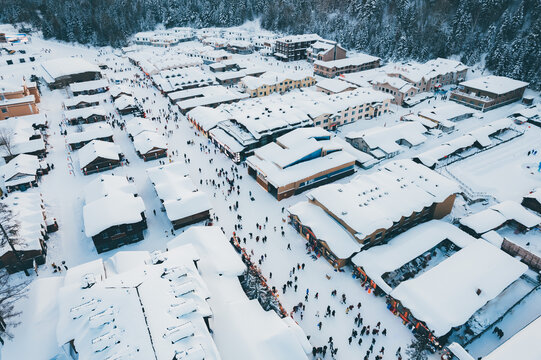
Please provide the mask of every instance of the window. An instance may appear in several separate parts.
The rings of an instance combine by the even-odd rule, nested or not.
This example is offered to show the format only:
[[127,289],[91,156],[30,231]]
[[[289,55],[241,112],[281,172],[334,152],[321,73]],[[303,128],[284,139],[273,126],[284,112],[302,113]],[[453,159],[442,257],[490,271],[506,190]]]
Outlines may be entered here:
[[2,108],[1,111],[3,113],[7,113],[7,108]]

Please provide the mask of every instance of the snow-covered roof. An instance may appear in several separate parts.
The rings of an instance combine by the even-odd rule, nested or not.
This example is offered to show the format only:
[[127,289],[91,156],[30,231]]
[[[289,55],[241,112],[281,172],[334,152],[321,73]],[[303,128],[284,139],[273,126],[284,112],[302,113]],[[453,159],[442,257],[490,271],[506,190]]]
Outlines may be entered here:
[[90,202],[85,204],[83,208],[83,212],[84,230],[87,237],[92,237],[111,227],[124,224],[132,224],[137,223],[143,220],[141,213],[145,210],[145,206],[141,197],[136,196],[125,189],[120,190],[112,186],[111,190],[106,189],[102,189],[103,197],[95,198]]
[[533,191],[528,194],[523,197],[525,198],[529,198],[537,200],[540,204],[541,202],[541,187],[534,189]]
[[133,140],[134,147],[139,153],[143,155],[148,153],[154,149],[168,149],[167,143],[164,137],[158,133],[154,132],[145,131],[135,136]]
[[72,57],[68,58],[59,58],[51,60],[46,61],[41,64],[44,71],[44,76],[46,81],[52,82],[58,78],[66,76],[88,72],[94,72],[99,73],[100,71],[99,67],[95,64],[90,63],[82,58],[75,58]]
[[198,67],[188,67],[186,68],[181,68],[161,71],[160,73],[152,76],[154,82],[163,92],[169,92],[197,86],[205,86],[214,84],[215,78],[213,74],[202,70]]
[[468,67],[461,62],[449,59],[438,58],[430,60],[423,64],[415,63],[410,63],[402,65],[398,64],[393,67],[390,67],[385,71],[389,74],[398,74],[407,79],[415,83],[417,83],[424,79],[426,82],[429,80],[452,73],[460,72],[468,69]]
[[450,196],[460,191],[459,186],[454,182],[420,164],[415,163],[408,159],[390,161],[369,174],[359,175],[346,184],[328,184],[315,189],[308,193],[308,198],[316,200],[324,206],[335,217],[341,220],[355,231],[357,239],[362,239],[377,230],[389,228],[404,216],[410,216],[414,211],[418,212],[435,203],[441,202]]
[[327,215],[323,209],[307,201],[303,201],[296,204],[287,209],[289,213],[297,216],[302,224],[309,227],[318,239],[325,242],[337,258],[341,259],[347,259],[356,253],[360,251],[361,248],[358,242],[336,221],[331,217]]
[[413,146],[419,145],[424,142],[427,138],[423,135],[426,131],[425,127],[421,124],[417,122],[404,122],[397,125],[386,127],[382,126],[378,126],[357,132],[351,132],[346,135],[346,139],[363,139],[370,148],[371,149],[381,149],[387,154],[401,151],[401,146],[397,143],[401,140],[404,140],[408,142]]
[[187,244],[192,244],[199,254],[203,255],[212,265],[217,275],[238,276],[243,274],[246,269],[246,266],[241,259],[239,255],[235,250],[219,227],[215,226],[192,226],[172,240],[167,243],[167,249],[171,250]]
[[447,347],[453,354],[459,360],[475,360],[461,345],[455,342],[451,343]]
[[315,34],[302,34],[298,35],[290,35],[280,38],[276,39],[276,41],[285,42],[302,42],[313,41],[322,40],[322,39],[319,35]]
[[64,100],[64,105],[66,108],[76,106],[82,103],[99,103],[103,102],[106,98],[106,95],[103,93],[96,93],[98,94],[88,95],[80,95],[73,98],[67,99]]
[[356,88],[356,86],[341,80],[337,79],[325,79],[321,81],[319,81],[316,85],[316,87],[326,90],[333,93],[339,93],[344,91],[348,89]]
[[69,110],[65,110],[64,113],[64,117],[68,120],[81,118],[85,119],[93,115],[95,115],[106,116],[107,114],[105,109],[100,105],[98,106],[88,107],[84,108]]
[[106,88],[110,85],[107,79],[99,79],[97,80],[87,81],[83,82],[71,83],[69,86],[72,93],[88,91],[101,89]]
[[[15,157],[7,164],[1,167],[0,170],[6,186],[11,186],[27,182],[28,178],[26,176],[29,176],[30,179],[34,180],[38,169],[40,168],[39,160],[37,156],[24,154],[20,154]],[[25,176],[23,179],[18,178],[24,174]],[[16,176],[17,178],[11,179]]]
[[358,66],[374,62],[380,60],[380,58],[366,54],[359,53],[352,57],[336,60],[327,61],[323,61],[319,60],[314,62],[314,64],[327,68],[341,68],[349,66]]
[[541,217],[527,210],[523,206],[516,202],[510,200],[491,206],[491,207],[469,216],[460,219],[460,223],[476,232],[478,234],[482,234],[490,230],[496,229],[508,221],[513,220],[527,228],[531,228],[541,224]]
[[133,96],[129,96],[124,94],[114,100],[114,105],[117,110],[123,110],[125,109],[137,107],[137,105]]
[[489,301],[495,298],[508,286],[525,273],[529,267],[482,239],[478,239],[429,270],[414,278],[400,283],[389,295],[400,301],[404,307],[410,310],[412,315],[419,320],[424,321],[429,329],[438,337],[445,335],[454,327],[464,324],[472,315]]
[[178,107],[182,109],[187,109],[194,108],[198,106],[210,106],[219,104],[225,102],[240,100],[249,97],[249,95],[232,90],[220,85],[212,86],[182,90],[170,93],[168,95],[173,102],[176,102]]
[[[37,250],[41,250],[40,240],[43,239],[43,232],[46,227],[44,210],[42,210],[43,202],[40,193],[14,193],[2,200],[12,212],[14,220],[19,224],[17,241],[14,241],[14,247],[18,250],[24,251]],[[0,246],[0,257],[8,252],[12,251],[8,243],[4,242],[3,246]]]
[[147,169],[146,171],[157,193],[165,208],[168,217],[172,222],[178,220],[210,210],[212,206],[206,194],[198,189],[191,180],[186,166],[182,163],[176,162]]
[[126,122],[126,129],[129,134],[134,137],[144,132],[156,132],[157,126],[150,120],[146,118],[134,117]]
[[541,334],[541,316],[540,316],[518,332],[490,353],[482,358],[485,360],[506,360],[515,358],[523,360],[537,360],[541,351],[541,343],[539,340],[539,334]]
[[133,90],[129,87],[126,85],[122,84],[120,85],[112,85],[109,90],[110,95],[114,97],[117,97],[122,94],[133,95]]
[[[144,259],[150,259],[151,255],[145,252],[141,255],[137,252],[122,252],[100,264],[105,277],[99,278],[92,272],[88,272],[79,278],[79,283],[65,283],[59,292],[58,303],[60,316],[57,327],[57,344],[61,346],[72,340],[80,358],[101,360],[117,358],[169,360],[175,358],[191,360],[199,359],[220,360],[220,356],[207,327],[204,318],[211,316],[212,312],[208,303],[209,291],[193,262],[199,256],[190,244],[163,254],[161,262],[154,263]],[[118,268],[116,262],[121,254],[124,263],[129,262],[134,263],[128,269]],[[84,268],[81,272],[75,267],[68,269],[68,275],[73,271],[80,274],[91,269]],[[90,287],[83,286],[90,281],[94,284]]]
[[481,77],[474,79],[462,82],[458,85],[478,90],[486,91],[492,93],[500,95],[525,87],[529,86],[529,83],[501,76],[489,75],[490,76]]
[[263,74],[258,77],[252,76],[248,76],[244,77],[241,81],[242,85],[246,88],[253,90],[260,88],[262,86],[273,86],[281,83],[288,80],[299,81],[312,77],[312,73],[305,71],[298,71],[282,73],[274,72],[269,71]]
[[9,99],[4,97],[0,98],[0,106],[9,106],[27,103],[34,103],[35,101],[35,97],[32,93],[30,95],[18,98],[11,98]]
[[104,138],[108,137],[113,136],[113,131],[111,126],[107,123],[94,123],[86,126],[82,132],[76,132],[70,133],[66,136],[66,140],[68,144],[73,144],[96,139]]
[[383,280],[382,276],[386,273],[394,271],[437,245],[447,239],[462,249],[463,248],[476,240],[476,239],[454,226],[441,220],[433,220],[419,225],[391,239],[387,244],[375,246],[356,255],[352,259],[353,264],[357,266],[362,267],[365,272],[385,293],[389,294],[393,289]]
[[90,203],[101,198],[117,192],[121,192],[129,194],[136,194],[137,190],[134,184],[128,181],[126,177],[106,174],[100,174],[99,176],[86,185],[84,189],[85,203]]
[[188,117],[198,124],[205,132],[215,127],[219,122],[227,120],[228,118],[226,114],[217,109],[203,106],[199,106],[187,112],[187,117]]
[[83,169],[89,164],[97,158],[101,158],[113,160],[120,160],[119,155],[122,152],[119,146],[113,143],[105,141],[97,140],[93,140],[81,148],[78,152],[80,168]]
[[418,113],[419,116],[427,118],[438,123],[444,123],[458,117],[469,114],[473,114],[477,113],[477,111],[463,105],[456,103],[450,102],[444,105],[436,107],[423,109]]

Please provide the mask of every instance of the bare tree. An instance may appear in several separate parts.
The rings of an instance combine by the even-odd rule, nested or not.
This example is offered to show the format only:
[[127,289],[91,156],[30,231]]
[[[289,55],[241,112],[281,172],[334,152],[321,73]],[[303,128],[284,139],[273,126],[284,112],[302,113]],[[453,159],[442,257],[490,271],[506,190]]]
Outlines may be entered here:
[[[21,314],[15,308],[15,303],[20,299],[25,296],[29,282],[10,276],[5,269],[0,269],[0,319],[6,324],[1,324],[0,329],[6,328],[4,334],[0,330],[0,337],[5,337],[12,338],[10,328],[15,327],[18,323],[17,317]],[[5,234],[0,234],[0,248],[9,245],[13,249],[13,245],[20,243],[19,230],[19,224],[14,218],[11,210],[7,204],[0,202],[0,224],[5,231]]]
[[13,140],[14,134],[12,129],[6,128],[0,128],[0,146],[4,148],[7,153],[10,157],[13,156]]

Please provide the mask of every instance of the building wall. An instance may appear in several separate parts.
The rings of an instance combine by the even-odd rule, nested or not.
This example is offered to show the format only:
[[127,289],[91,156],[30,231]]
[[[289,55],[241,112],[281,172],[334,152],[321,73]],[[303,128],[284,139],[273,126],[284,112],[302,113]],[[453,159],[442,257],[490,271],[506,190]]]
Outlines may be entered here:
[[[450,100],[452,100],[473,108],[485,111],[522,99],[526,87],[521,88],[504,94],[499,95],[476,89],[465,87],[464,90],[455,91],[451,92]],[[486,97],[489,99],[483,99],[479,97]],[[469,95],[473,92],[473,96]]]
[[279,83],[271,85],[263,85],[255,89],[246,89],[246,93],[250,95],[252,98],[256,97],[260,97],[267,96],[273,93],[278,92],[284,92],[291,89],[298,88],[302,88],[312,86],[316,84],[315,78],[311,76],[308,76],[300,80],[296,80],[286,79]]
[[372,62],[356,65],[350,65],[342,67],[336,68],[329,65],[314,64],[314,70],[315,74],[325,77],[330,78],[344,74],[356,72],[376,68],[380,66],[380,59]]
[[394,100],[392,100],[393,103],[398,105],[402,105],[405,98],[409,96],[413,96],[417,94],[418,92],[415,88],[411,88],[407,93],[401,92],[398,88],[394,87],[387,83],[384,83],[380,84],[374,84],[373,89],[378,90],[383,92],[388,93],[394,96]]
[[39,110],[34,102],[29,102],[21,104],[16,104],[4,106],[0,106],[0,120],[4,120],[11,117],[23,116],[35,114],[39,113]]
[[435,205],[433,217],[435,219],[441,219],[450,213],[453,207],[456,196],[456,194],[452,194],[446,199],[442,202]]

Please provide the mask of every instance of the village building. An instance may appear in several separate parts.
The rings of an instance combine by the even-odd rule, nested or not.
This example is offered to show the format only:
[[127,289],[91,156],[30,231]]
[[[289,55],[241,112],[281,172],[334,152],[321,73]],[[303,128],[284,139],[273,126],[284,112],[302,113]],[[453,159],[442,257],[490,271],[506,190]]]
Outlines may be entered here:
[[460,225],[463,230],[477,237],[489,231],[498,229],[506,225],[512,226],[518,231],[524,232],[541,225],[541,217],[527,210],[517,202],[508,200],[497,204],[474,214],[464,217],[460,219]]
[[320,207],[330,216],[348,231],[364,249],[386,241],[418,224],[434,219],[440,219],[450,213],[453,206],[456,194],[461,191],[457,184],[441,175],[427,168],[408,159],[404,159],[386,163],[370,174],[359,175],[346,184],[328,184],[312,190],[306,195],[310,202]]
[[524,196],[522,200],[521,205],[540,214],[541,214],[541,187],[534,190],[528,194]]
[[462,82],[461,82],[458,89],[452,91],[449,98],[451,100],[482,111],[486,111],[520,100],[523,95],[525,90],[529,83],[505,77],[490,75]]
[[38,114],[39,112],[34,95],[29,95],[21,98],[3,99],[0,95],[0,120],[4,120],[8,118],[22,116]]
[[256,180],[261,186],[278,200],[295,195],[307,190],[339,179],[354,173],[355,158],[348,153],[343,151],[340,145],[331,140],[331,134],[322,128],[313,127],[311,128],[299,128],[277,138],[275,142],[267,144],[255,150],[253,155],[247,158],[248,174]]
[[133,141],[135,137],[144,132],[157,132],[157,128],[155,124],[150,120],[146,118],[134,117],[126,122],[126,130],[131,141]]
[[0,100],[12,99],[23,98],[33,94],[36,103],[40,103],[40,93],[36,83],[34,82],[27,82],[23,79],[24,80],[16,82],[9,80],[0,80]]
[[141,114],[142,110],[141,110],[139,105],[133,96],[121,95],[114,101],[114,106],[117,111],[120,115]]
[[314,62],[314,73],[324,77],[331,78],[345,74],[352,73],[377,68],[380,66],[381,59],[377,57],[365,54],[357,54],[353,57],[349,58],[345,58],[327,61],[325,60],[318,60]]
[[16,156],[22,154],[34,155],[41,159],[47,156],[47,152],[46,145],[44,140],[42,131],[47,127],[47,122],[46,117],[40,114],[15,117],[4,120],[0,123],[0,130],[4,128],[9,140],[4,145],[0,147],[0,154],[7,163]]
[[138,156],[145,161],[153,160],[161,158],[167,157],[167,151],[168,147],[167,143],[165,139],[162,135],[155,132],[145,131],[133,137],[133,144],[135,149]]
[[2,200],[12,212],[13,215],[19,226],[18,232],[19,236],[11,239],[12,243],[20,258],[20,262],[7,240],[0,248],[0,268],[4,268],[10,274],[18,272],[27,269],[31,269],[38,265],[44,265],[47,252],[47,247],[46,240],[48,239],[46,217],[43,200],[40,194],[35,193],[19,193],[13,194]]
[[198,222],[205,221],[210,218],[210,213],[212,206],[206,193],[200,190],[195,186],[190,177],[187,167],[182,163],[178,162],[151,168],[146,170],[148,176],[153,186],[172,225],[175,230]]
[[266,72],[265,68],[257,67],[252,67],[254,68],[249,68],[236,71],[227,71],[219,72],[215,74],[216,80],[220,85],[232,85],[236,84],[245,77],[248,76],[258,77]]
[[215,83],[215,77],[211,74],[196,67],[190,67],[186,68],[162,71],[158,74],[152,76],[152,81],[157,88],[164,93],[168,93],[176,91],[212,85]]
[[345,137],[347,141],[355,148],[367,153],[378,159],[387,159],[398,155],[402,150],[403,146],[410,148],[420,145],[427,139],[425,135],[426,129],[423,125],[417,122],[407,122],[388,127],[384,126],[377,126],[361,131],[348,133]]
[[98,106],[106,101],[106,95],[100,93],[92,95],[82,95],[71,98],[64,100],[64,110],[72,110],[84,108],[89,107],[93,107]]
[[79,166],[84,175],[87,175],[103,171],[110,170],[121,165],[123,157],[119,146],[111,142],[98,140],[92,140],[78,151],[79,161]]
[[193,67],[199,67],[203,64],[203,60],[199,58],[187,56],[186,54],[169,51],[159,55],[157,54],[144,51],[138,51],[128,56],[129,61],[134,65],[139,67],[147,76],[155,75],[164,70],[172,70]]
[[457,84],[465,79],[468,67],[459,61],[441,58],[430,60],[423,64],[411,63],[390,67],[386,69],[387,75],[397,77],[410,83],[414,86],[419,89],[419,92],[430,92],[442,88],[443,86]]
[[[508,310],[518,301],[512,291],[503,291],[511,287],[520,285],[521,281],[520,277],[527,271],[527,266],[481,238],[477,239],[441,262],[411,279],[402,282],[391,291],[387,299],[391,311],[398,316],[411,328],[426,335],[437,345],[441,346],[445,344],[448,338],[457,334],[463,336],[468,333],[475,335],[481,332],[497,319],[490,316],[491,301],[502,304]],[[469,321],[478,317],[485,318],[485,323],[473,329]]]
[[302,60],[307,58],[307,51],[310,46],[317,41],[321,40],[321,37],[316,34],[305,34],[301,35],[290,35],[285,37],[279,38],[275,40],[275,47],[273,55],[278,60],[287,62],[292,61]]
[[25,191],[29,188],[38,187],[38,178],[49,172],[50,168],[48,164],[46,164],[34,155],[20,154],[13,158],[5,165],[0,168],[0,172],[4,180],[4,185],[8,193],[17,190]]
[[92,95],[106,93],[109,89],[109,83],[107,79],[100,79],[96,80],[88,81],[73,83],[69,85],[72,96],[76,97],[82,95]]
[[78,108],[73,110],[64,110],[64,117],[68,124],[70,125],[87,124],[96,122],[105,121],[107,117],[107,113],[105,109],[101,105],[95,106],[82,108]]
[[246,76],[239,82],[239,86],[252,98],[257,97],[267,96],[273,93],[283,93],[291,89],[308,87],[316,84],[315,78],[309,74],[304,72],[277,73],[275,72],[266,72],[258,77],[250,76]]
[[[464,156],[468,156],[495,146],[514,137],[520,136],[521,132],[517,131],[513,126],[512,120],[508,118],[503,118],[471,131],[463,135],[443,143],[416,155],[412,158],[416,162],[421,163],[430,168],[437,168],[442,165],[446,165],[459,160]],[[424,118],[418,117],[421,120],[428,121],[428,124],[436,124]],[[411,120],[412,115],[407,115],[405,119],[410,118]]]
[[360,252],[351,259],[355,274],[359,279],[363,287],[367,286],[378,295],[389,294],[405,279],[414,277],[424,269],[429,268],[476,241],[473,237],[451,224],[440,220],[431,220],[416,226],[385,243]]
[[477,114],[477,111],[459,104],[450,103],[448,104],[436,107],[423,109],[418,112],[418,116],[434,122],[438,125],[437,128],[446,132],[452,131],[455,127],[455,122],[463,120],[472,117]]
[[250,54],[254,51],[254,47],[253,45],[250,41],[242,40],[231,40],[227,42],[226,49],[229,52],[233,54]]
[[150,31],[140,32],[134,35],[134,43],[137,45],[144,45],[157,47],[166,48],[176,45],[179,43],[178,37],[157,31],[158,32]]
[[317,82],[316,86],[316,90],[324,93],[328,95],[332,95],[357,89],[357,86],[341,81],[337,79],[325,79]]
[[119,85],[114,85],[110,87],[109,92],[113,100],[117,99],[121,96],[133,96],[133,90],[129,87],[125,85],[121,84]]
[[69,146],[71,150],[77,150],[81,148],[93,140],[99,140],[104,141],[113,142],[113,132],[112,128],[109,124],[105,123],[95,123],[87,126],[80,132],[73,132],[69,133],[66,137],[66,141]]
[[419,89],[413,85],[409,82],[401,79],[397,77],[393,77],[385,75],[372,80],[371,83],[374,89],[390,94],[394,96],[393,103],[402,106],[407,98],[413,97],[419,93]]
[[[39,278],[29,295],[30,306],[36,310],[36,316],[29,323],[22,325],[31,338],[39,333],[48,334],[42,353],[47,358],[89,358],[103,360],[107,358],[122,356],[135,360],[160,360],[183,359],[227,360],[240,359],[264,360],[269,358],[269,354],[261,349],[267,347],[281,350],[272,352],[273,360],[307,360],[312,348],[300,326],[288,316],[282,317],[274,311],[267,311],[254,299],[249,299],[240,283],[248,268],[218,227],[192,227],[166,244],[168,251],[119,251],[113,256],[70,267],[63,276]],[[37,321],[45,316],[46,312],[58,314],[50,321]],[[29,356],[29,346],[19,352],[25,358]]]
[[99,67],[94,64],[92,64],[81,58],[60,58],[46,61],[41,64],[43,78],[50,88],[53,89],[63,88],[72,83],[89,81],[94,80],[101,79],[102,77]]
[[322,61],[326,62],[329,61],[338,60],[346,58],[346,50],[342,47],[336,42],[331,40],[321,39],[311,44],[307,49],[306,54],[307,58],[309,62]]
[[195,108],[201,106],[216,107],[222,104],[227,104],[239,101],[248,98],[248,95],[219,85],[215,85],[172,92],[168,94],[170,101],[178,106],[178,107],[183,115]]
[[206,137],[209,137],[209,131],[215,127],[220,122],[228,120],[228,114],[225,112],[219,111],[213,108],[204,106],[198,106],[191,110],[186,113],[186,117],[194,126],[194,127]]
[[126,177],[110,175],[101,175],[88,184],[84,189],[85,203],[83,210],[84,231],[86,236],[92,239],[98,253],[108,251],[143,239],[143,232],[147,227],[145,213],[145,206],[141,197],[137,196],[135,184],[128,182]]

